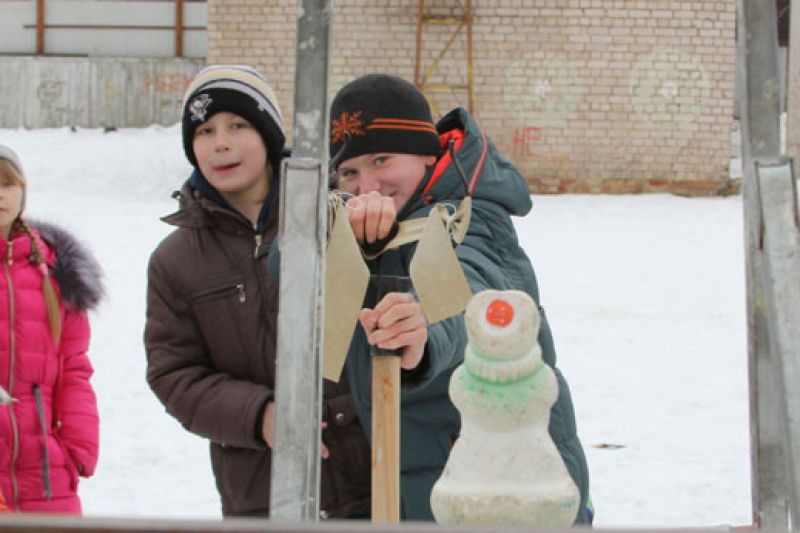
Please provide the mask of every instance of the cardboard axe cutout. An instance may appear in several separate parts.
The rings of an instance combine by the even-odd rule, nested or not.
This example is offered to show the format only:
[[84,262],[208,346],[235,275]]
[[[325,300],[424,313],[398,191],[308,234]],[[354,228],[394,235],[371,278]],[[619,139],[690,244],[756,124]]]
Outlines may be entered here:
[[[379,299],[388,292],[405,292],[413,287],[428,323],[432,324],[460,313],[464,310],[472,295],[452,245],[461,243],[466,233],[471,212],[471,198],[467,196],[452,216],[445,205],[436,204],[426,217],[399,223],[396,234],[379,252],[369,255],[359,247],[353,233],[342,197],[334,193],[330,196],[332,218],[326,260],[325,340],[323,366],[323,377],[335,381],[339,380],[367,287],[371,280],[376,287]],[[371,519],[377,523],[398,523],[400,518],[400,360],[403,350],[383,350],[374,345],[370,350],[372,357],[372,418]],[[364,261],[374,259],[384,252],[418,240],[410,265],[408,277],[371,275]]]
[[368,256],[358,245],[349,222],[344,201],[336,191],[329,198],[331,216],[330,235],[326,255],[325,344],[324,348],[323,377],[338,383],[371,274],[364,261],[376,258],[384,252],[419,240],[408,270],[412,284],[429,325],[461,313],[467,306],[472,293],[459,263],[452,243],[459,245],[466,235],[471,213],[471,198],[466,196],[452,216],[445,204],[436,204],[426,217],[400,222],[397,234],[380,252]]

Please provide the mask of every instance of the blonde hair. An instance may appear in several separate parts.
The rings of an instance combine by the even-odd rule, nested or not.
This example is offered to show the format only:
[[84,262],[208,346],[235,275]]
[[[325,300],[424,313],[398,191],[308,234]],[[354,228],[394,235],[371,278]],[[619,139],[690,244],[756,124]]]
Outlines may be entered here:
[[25,179],[15,166],[8,159],[0,158],[0,179],[5,180],[10,180],[14,185],[19,185],[25,189]]
[[[9,235],[9,242],[14,233],[23,233],[29,238],[31,246],[31,261],[41,270],[43,277],[43,284],[42,289],[47,312],[51,336],[56,343],[60,343],[61,333],[61,323],[60,306],[55,287],[37,240],[31,230],[22,218],[22,212],[13,223]],[[26,184],[23,177],[12,163],[5,159],[0,159],[0,179],[9,180],[15,185],[23,187],[23,205],[26,189]]]

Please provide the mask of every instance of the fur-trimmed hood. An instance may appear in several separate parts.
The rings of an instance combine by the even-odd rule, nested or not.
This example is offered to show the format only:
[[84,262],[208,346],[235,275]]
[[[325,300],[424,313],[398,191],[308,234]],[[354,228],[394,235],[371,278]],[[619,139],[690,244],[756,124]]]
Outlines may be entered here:
[[56,258],[55,263],[50,265],[51,273],[60,288],[61,297],[65,305],[69,308],[84,311],[96,308],[106,294],[103,284],[103,272],[98,262],[88,249],[66,230],[55,225],[38,221],[29,221],[30,227],[36,230],[47,245],[55,250]]

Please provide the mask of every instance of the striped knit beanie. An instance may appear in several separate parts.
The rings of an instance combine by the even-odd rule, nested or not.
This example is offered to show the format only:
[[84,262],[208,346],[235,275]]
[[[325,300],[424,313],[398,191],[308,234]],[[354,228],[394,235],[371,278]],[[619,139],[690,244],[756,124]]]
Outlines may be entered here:
[[441,151],[438,135],[432,120],[430,108],[423,94],[409,82],[399,77],[383,74],[371,74],[356,79],[343,87],[336,95],[331,105],[330,150],[334,168],[338,168],[339,163],[360,155],[375,153],[401,153],[438,156]]
[[267,149],[269,159],[275,161],[285,145],[285,135],[282,116],[276,96],[264,77],[254,68],[243,65],[213,65],[205,68],[198,73],[188,88],[184,99],[182,119],[182,135],[185,154],[192,165],[198,167],[193,148],[194,133],[197,127],[218,112],[230,112],[245,118],[260,134]]

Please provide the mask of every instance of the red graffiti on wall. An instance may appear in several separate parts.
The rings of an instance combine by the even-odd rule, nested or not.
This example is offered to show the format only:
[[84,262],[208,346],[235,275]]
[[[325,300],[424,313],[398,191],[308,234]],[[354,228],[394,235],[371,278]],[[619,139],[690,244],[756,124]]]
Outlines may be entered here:
[[194,77],[183,74],[166,72],[159,74],[155,77],[148,80],[141,89],[140,94],[144,95],[150,92],[151,88],[157,93],[183,93],[191,82]]
[[523,127],[515,129],[513,145],[513,155],[529,158],[534,158],[538,156],[534,149],[535,148],[535,144],[542,141],[542,129],[537,127]]

